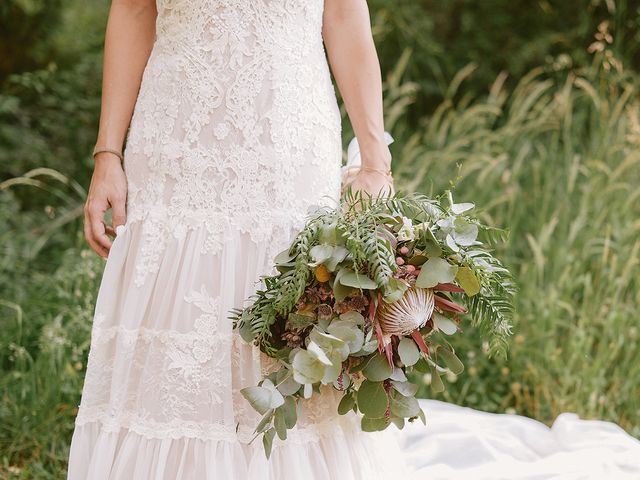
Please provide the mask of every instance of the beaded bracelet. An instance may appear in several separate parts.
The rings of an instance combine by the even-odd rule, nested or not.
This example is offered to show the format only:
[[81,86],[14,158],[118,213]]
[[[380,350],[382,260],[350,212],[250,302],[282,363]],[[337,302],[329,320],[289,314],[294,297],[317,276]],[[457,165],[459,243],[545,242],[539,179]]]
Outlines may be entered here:
[[92,155],[95,160],[95,156],[99,153],[111,153],[115,155],[119,158],[121,162],[124,162],[124,159],[123,154],[116,150],[103,148],[99,149],[95,147]]

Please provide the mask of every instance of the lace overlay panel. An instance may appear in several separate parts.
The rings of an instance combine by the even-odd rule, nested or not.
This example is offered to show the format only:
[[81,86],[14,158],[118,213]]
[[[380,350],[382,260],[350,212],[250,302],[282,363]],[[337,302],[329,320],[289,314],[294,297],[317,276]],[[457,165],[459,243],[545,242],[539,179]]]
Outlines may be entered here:
[[[238,306],[261,286],[256,279],[270,269],[272,257],[264,253],[272,247],[284,248],[280,240],[257,245],[247,233],[232,238],[232,245],[215,255],[198,253],[205,231],[203,226],[186,234],[184,244],[174,239],[168,240],[167,252],[175,261],[163,263],[161,271],[140,290],[129,290],[129,266],[141,253],[134,248],[143,233],[145,220],[128,225],[113,244],[96,307],[83,393],[76,423],[100,422],[106,432],[118,432],[124,428],[148,438],[191,438],[249,443],[260,418],[240,393],[241,388],[256,385],[263,375],[277,367],[275,361],[241,339],[227,317],[230,306]],[[335,430],[336,412],[341,393],[328,384],[322,396],[300,401],[298,427],[291,433],[290,440],[303,442],[319,440],[320,436]],[[340,418],[344,426],[355,425],[356,418]],[[177,257],[182,251],[195,252],[181,260]],[[183,261],[183,269],[175,269]]]
[[275,227],[285,231],[301,225],[310,205],[333,203],[339,194],[341,160],[340,115],[321,37],[323,0],[159,0],[155,43],[144,73],[125,149],[125,168],[128,184],[127,214],[130,221],[145,220],[144,245],[145,255],[139,259],[135,284],[140,287],[156,270],[168,238],[182,238],[187,230],[205,225],[207,238],[202,247],[204,253],[218,253],[224,241],[220,233],[231,227],[250,233],[255,242],[271,239]]

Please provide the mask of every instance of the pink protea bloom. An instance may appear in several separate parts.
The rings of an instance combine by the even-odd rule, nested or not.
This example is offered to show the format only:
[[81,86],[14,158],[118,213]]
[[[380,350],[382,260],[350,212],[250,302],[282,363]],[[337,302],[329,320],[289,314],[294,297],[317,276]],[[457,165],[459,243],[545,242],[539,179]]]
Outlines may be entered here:
[[384,345],[389,344],[391,335],[405,336],[422,327],[431,317],[433,313],[435,301],[434,294],[432,289],[419,288],[408,288],[403,296],[398,300],[392,303],[382,303],[377,310],[376,315],[379,324],[382,331]]

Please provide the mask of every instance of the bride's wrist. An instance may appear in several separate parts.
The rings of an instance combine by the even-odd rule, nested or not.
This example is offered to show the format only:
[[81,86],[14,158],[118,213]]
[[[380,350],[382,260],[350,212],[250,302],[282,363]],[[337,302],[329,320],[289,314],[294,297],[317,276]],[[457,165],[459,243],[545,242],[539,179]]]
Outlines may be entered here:
[[361,161],[362,167],[366,167],[368,169],[390,170],[391,166],[392,157],[388,146],[385,144],[381,146],[369,147],[368,149],[360,151]]
[[372,133],[358,136],[358,143],[362,166],[366,166],[372,168],[389,169],[391,165],[391,154],[384,133]]

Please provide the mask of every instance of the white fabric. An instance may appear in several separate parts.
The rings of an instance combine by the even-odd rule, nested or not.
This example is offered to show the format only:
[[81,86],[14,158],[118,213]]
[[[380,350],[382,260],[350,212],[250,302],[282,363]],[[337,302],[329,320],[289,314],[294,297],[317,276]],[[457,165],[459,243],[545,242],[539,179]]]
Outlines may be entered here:
[[275,272],[271,262],[302,226],[310,208],[338,204],[342,156],[340,114],[322,42],[323,0],[159,0],[155,43],[144,72],[129,131],[124,157],[128,188],[126,224],[119,228],[107,259],[97,299],[86,376],[69,455],[68,480],[195,480],[228,479],[282,480],[369,479],[384,478],[397,471],[398,447],[389,431],[371,436],[359,431],[357,415],[337,416],[338,392],[330,385],[323,388],[327,394],[302,401],[296,426],[285,443],[276,438],[272,457],[267,464],[260,439],[249,444],[259,418],[238,390],[255,384],[275,365],[254,346],[243,343],[227,317],[231,309],[240,307],[260,287],[259,276]]
[[[249,443],[259,418],[238,391],[255,383],[274,366],[271,360],[239,338],[227,316],[260,287],[259,276],[273,272],[272,257],[287,246],[313,205],[335,205],[339,197],[341,176],[340,116],[320,34],[324,0],[158,0],[157,38],[146,67],[130,127],[123,161],[128,184],[127,223],[119,228],[106,263],[96,303],[86,375],[69,454],[68,480],[323,480],[380,479],[406,475],[398,440],[402,438],[412,464],[429,473],[428,458],[450,439],[448,463],[455,470],[470,458],[469,446],[455,440],[456,430],[414,430],[414,438],[398,436],[395,427],[375,434],[360,432],[356,415],[337,416],[338,391],[326,385],[325,394],[302,402],[298,423],[285,443],[276,438],[271,459],[267,463],[260,440]],[[466,424],[472,415],[449,420],[447,425]],[[511,452],[509,443],[499,461],[507,461]]]
[[487,413],[438,401],[420,399],[420,403],[426,415],[427,425],[417,422],[407,425],[402,431],[394,429],[412,473],[406,478],[413,480],[575,480],[640,480],[640,442],[613,423],[594,420],[583,420],[574,414],[566,413],[559,415],[550,428],[539,422],[523,416]]

